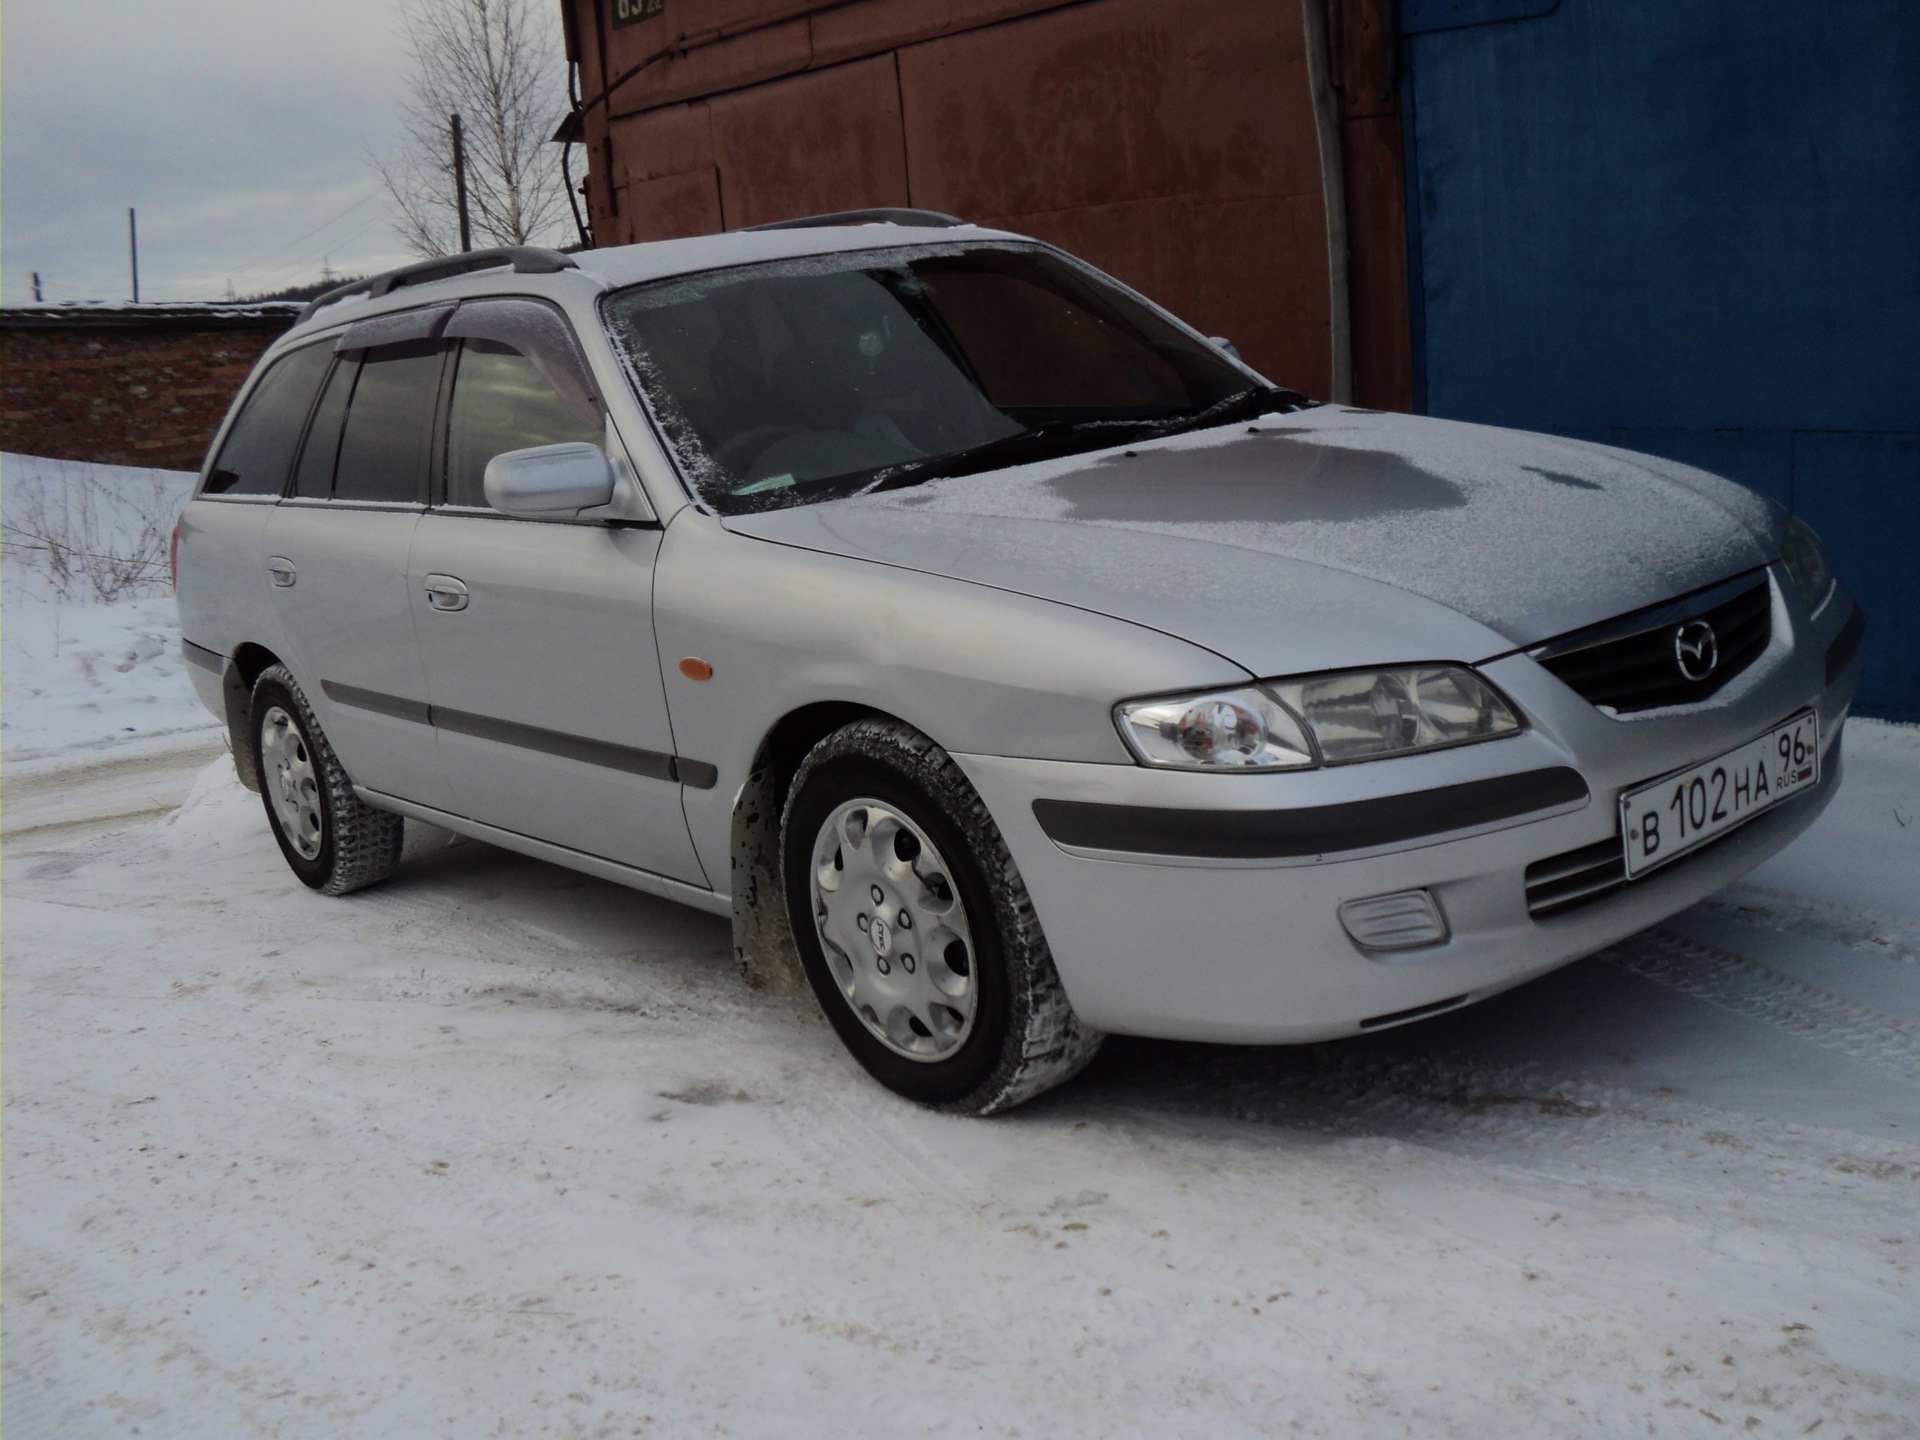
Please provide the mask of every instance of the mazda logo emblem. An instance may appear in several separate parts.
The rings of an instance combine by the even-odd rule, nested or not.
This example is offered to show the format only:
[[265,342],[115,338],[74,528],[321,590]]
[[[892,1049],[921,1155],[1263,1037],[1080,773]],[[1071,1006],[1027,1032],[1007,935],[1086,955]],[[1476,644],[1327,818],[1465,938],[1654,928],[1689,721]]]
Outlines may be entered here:
[[1673,635],[1674,654],[1679,671],[1686,680],[1696,682],[1708,678],[1717,667],[1719,658],[1716,636],[1710,624],[1704,620],[1693,620],[1677,626]]

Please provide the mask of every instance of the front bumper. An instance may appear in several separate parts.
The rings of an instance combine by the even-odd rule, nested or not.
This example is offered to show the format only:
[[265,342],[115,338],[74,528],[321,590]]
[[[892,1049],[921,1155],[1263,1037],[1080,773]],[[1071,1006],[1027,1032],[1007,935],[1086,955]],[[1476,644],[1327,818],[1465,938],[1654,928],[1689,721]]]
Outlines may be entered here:
[[[1825,661],[1855,609],[1841,590],[1813,618],[1800,615],[1778,576],[1769,649],[1708,704],[1617,719],[1597,710],[1522,653],[1479,666],[1527,716],[1524,734],[1456,750],[1294,774],[1234,776],[975,755],[954,756],[992,811],[1033,898],[1069,998],[1085,1022],[1116,1033],[1239,1043],[1299,1043],[1357,1033],[1481,999],[1601,949],[1707,897],[1785,846],[1819,816],[1841,782],[1840,735],[1859,669],[1854,659],[1829,678]],[[1528,910],[1527,867],[1617,837],[1619,792],[1738,746],[1810,704],[1819,711],[1823,747],[1822,782],[1693,853],[1588,903],[1536,919]],[[1410,889],[1429,890],[1446,914],[1449,938],[1425,949],[1364,951],[1340,924],[1343,902]],[[1124,852],[1099,848],[1099,831],[1063,829],[1060,802],[1143,816],[1174,813],[1167,854],[1141,854],[1137,824]],[[1475,798],[1528,792],[1519,776],[1563,778],[1536,790],[1537,808],[1462,808],[1458,824],[1432,832],[1433,793]],[[1221,815],[1221,833],[1260,836],[1261,858],[1243,858],[1229,842],[1195,854],[1196,811]],[[1365,816],[1361,848],[1298,839],[1327,833],[1323,817]],[[1396,838],[1394,813],[1403,803],[1429,817],[1398,829],[1419,838]],[[1564,782],[1569,769],[1584,782],[1584,797]]]

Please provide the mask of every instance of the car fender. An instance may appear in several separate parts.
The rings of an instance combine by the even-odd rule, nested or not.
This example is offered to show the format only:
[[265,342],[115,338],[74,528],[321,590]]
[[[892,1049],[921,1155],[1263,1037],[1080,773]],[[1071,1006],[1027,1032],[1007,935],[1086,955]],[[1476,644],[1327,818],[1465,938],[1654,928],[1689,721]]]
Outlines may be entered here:
[[914,726],[951,751],[1132,766],[1112,719],[1112,706],[1132,694],[1245,683],[1247,671],[1204,648],[1148,628],[1060,604],[872,561],[831,555],[730,533],[706,513],[688,508],[668,525],[655,570],[654,618],[677,754],[714,766],[714,784],[682,790],[693,841],[709,875],[728,874],[732,814],[767,737],[784,717],[811,705],[839,704],[888,715]]

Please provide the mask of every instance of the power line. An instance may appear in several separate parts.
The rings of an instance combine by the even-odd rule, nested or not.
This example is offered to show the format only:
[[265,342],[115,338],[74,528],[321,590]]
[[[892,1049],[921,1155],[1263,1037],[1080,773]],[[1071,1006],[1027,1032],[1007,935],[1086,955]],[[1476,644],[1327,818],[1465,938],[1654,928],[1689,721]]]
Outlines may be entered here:
[[363,235],[383,222],[383,217],[375,216],[344,237],[325,241],[321,247],[285,265],[266,270],[260,278],[247,282],[252,290],[274,289],[281,278],[291,276],[310,268],[314,259],[342,251]]
[[260,268],[336,223],[376,198],[380,191],[372,190],[341,211],[306,232],[247,265],[235,267],[240,270],[251,270]]

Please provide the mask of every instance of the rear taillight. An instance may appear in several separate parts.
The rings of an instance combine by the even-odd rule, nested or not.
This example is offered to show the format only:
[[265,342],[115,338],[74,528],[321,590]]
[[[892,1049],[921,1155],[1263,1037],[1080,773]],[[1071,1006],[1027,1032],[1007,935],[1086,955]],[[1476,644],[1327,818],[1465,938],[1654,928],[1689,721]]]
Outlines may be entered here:
[[172,529],[169,552],[170,577],[173,590],[177,593],[178,583],[178,556],[180,533],[178,522]]

